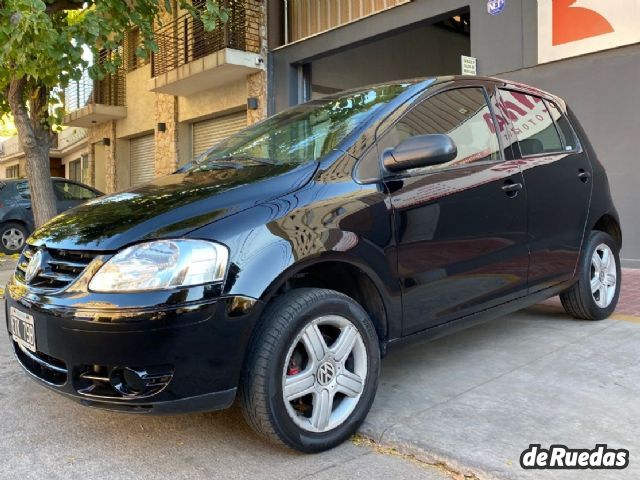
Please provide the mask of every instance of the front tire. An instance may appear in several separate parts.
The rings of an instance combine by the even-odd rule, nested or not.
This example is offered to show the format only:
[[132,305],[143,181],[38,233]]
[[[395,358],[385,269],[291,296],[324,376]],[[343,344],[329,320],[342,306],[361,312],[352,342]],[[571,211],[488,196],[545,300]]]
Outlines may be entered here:
[[380,356],[378,338],[374,327],[366,312],[353,299],[332,290],[306,288],[293,290],[276,299],[268,308],[252,339],[240,388],[241,405],[247,422],[261,435],[271,441],[308,453],[319,452],[335,447],[354,434],[368,413],[376,393],[380,364]]
[[621,271],[619,255],[619,247],[616,242],[609,234],[599,231],[592,231],[585,244],[584,253],[579,264],[578,281],[571,288],[560,295],[561,302],[566,312],[575,318],[587,320],[600,320],[608,318],[615,310],[619,297],[621,281]]

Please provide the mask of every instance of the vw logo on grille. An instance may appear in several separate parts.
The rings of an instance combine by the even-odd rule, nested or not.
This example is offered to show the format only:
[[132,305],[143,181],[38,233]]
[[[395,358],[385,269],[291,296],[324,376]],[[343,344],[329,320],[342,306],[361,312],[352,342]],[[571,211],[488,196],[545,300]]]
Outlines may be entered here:
[[335,366],[329,362],[325,362],[319,367],[316,375],[318,383],[323,386],[328,385],[332,381],[335,374]]
[[25,279],[28,284],[39,274],[41,270],[44,256],[42,250],[38,250],[30,259],[25,272]]

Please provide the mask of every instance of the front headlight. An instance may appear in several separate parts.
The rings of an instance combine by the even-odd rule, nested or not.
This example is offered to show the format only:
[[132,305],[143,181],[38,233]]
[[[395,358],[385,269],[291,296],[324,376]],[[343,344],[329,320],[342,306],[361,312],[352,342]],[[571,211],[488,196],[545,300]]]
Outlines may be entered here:
[[177,239],[179,240],[161,240],[138,244],[127,248],[116,254],[101,267],[89,283],[89,290],[96,292],[114,292],[160,290],[217,282],[224,280],[228,259],[228,251],[226,247],[217,243],[201,240]]

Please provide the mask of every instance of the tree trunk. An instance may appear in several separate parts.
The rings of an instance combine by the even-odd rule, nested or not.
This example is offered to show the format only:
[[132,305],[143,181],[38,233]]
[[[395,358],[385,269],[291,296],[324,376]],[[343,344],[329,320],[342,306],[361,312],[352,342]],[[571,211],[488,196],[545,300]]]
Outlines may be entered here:
[[[11,80],[8,97],[20,143],[25,154],[27,175],[30,187],[33,212],[36,227],[39,227],[57,214],[56,201],[50,174],[50,168],[49,151],[51,143],[51,133],[44,123],[47,119],[48,93],[43,87],[29,88],[25,78]],[[28,95],[29,110],[26,105]]]

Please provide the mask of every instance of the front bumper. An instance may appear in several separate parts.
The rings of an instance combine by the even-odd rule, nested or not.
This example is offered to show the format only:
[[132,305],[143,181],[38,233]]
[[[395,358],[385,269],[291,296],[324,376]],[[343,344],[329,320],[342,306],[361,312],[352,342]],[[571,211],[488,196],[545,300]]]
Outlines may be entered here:
[[[262,303],[243,297],[218,297],[219,293],[201,286],[166,293],[166,297],[155,306],[150,305],[144,294],[113,294],[107,303],[103,294],[98,302],[89,292],[72,298],[47,297],[29,292],[26,287],[12,280],[6,288],[6,306],[7,330],[10,334],[9,312],[12,307],[33,316],[37,351],[32,352],[19,345],[9,336],[18,361],[27,372],[40,383],[85,405],[135,413],[179,413],[223,409],[233,404],[240,375],[247,342],[252,328],[262,309]],[[122,388],[124,370],[128,372],[142,372],[135,380],[144,379],[144,388]],[[154,293],[154,301],[158,301],[158,293]],[[141,298],[137,301],[131,298],[135,295]],[[139,303],[140,307],[132,307],[132,303]]]

